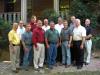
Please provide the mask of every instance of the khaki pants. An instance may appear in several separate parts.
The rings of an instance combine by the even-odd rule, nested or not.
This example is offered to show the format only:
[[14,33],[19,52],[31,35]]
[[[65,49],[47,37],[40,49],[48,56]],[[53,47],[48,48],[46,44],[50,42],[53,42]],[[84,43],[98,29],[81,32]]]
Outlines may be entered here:
[[36,68],[43,67],[45,55],[45,49],[44,44],[37,43],[38,51],[37,48],[34,47],[34,62],[33,60],[34,64],[34,68]]
[[[16,68],[19,68],[19,60],[20,50],[20,46],[13,46],[13,49],[10,45],[9,47],[10,53],[10,58],[11,62],[12,70],[16,70]],[[13,54],[13,50],[14,48],[14,52]]]

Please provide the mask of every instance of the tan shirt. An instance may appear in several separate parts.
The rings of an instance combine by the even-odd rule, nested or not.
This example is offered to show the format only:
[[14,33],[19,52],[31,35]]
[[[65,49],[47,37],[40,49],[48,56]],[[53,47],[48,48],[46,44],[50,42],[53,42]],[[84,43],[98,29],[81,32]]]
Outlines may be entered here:
[[85,27],[84,27],[80,25],[80,26],[74,28],[73,33],[73,40],[75,41],[82,40],[82,38],[86,36],[86,31]]

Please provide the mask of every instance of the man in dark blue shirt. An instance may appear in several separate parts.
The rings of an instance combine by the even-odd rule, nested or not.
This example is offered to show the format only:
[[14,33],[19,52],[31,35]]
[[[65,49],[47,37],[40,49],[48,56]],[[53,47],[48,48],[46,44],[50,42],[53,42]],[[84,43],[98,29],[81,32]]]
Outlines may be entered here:
[[84,60],[86,65],[88,65],[90,62],[91,54],[92,42],[91,38],[92,36],[92,29],[90,25],[90,19],[86,19],[85,22],[86,34],[85,49],[86,47],[85,55],[85,59]]

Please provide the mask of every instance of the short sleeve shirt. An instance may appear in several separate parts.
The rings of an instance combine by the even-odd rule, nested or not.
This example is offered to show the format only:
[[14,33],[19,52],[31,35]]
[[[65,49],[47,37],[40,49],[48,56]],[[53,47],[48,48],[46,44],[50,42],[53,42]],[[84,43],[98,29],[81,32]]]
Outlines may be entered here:
[[32,32],[31,31],[29,32],[25,32],[22,36],[22,41],[24,41],[26,45],[31,45],[32,43]]
[[45,38],[47,38],[49,42],[58,42],[59,38],[59,34],[57,30],[56,29],[52,30],[51,29],[47,30],[45,34]]
[[75,41],[82,40],[82,38],[86,36],[86,31],[85,27],[84,27],[80,25],[80,26],[74,28],[73,31],[73,40]]
[[68,28],[65,29],[64,27],[61,31],[61,32],[60,36],[62,41],[69,41],[69,39],[72,34],[71,30]]

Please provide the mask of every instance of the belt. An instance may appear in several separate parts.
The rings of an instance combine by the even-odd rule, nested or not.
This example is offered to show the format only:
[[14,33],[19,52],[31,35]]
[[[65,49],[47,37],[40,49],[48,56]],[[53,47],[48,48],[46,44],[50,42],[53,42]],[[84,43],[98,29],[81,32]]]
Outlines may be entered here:
[[62,40],[62,42],[68,41],[70,40]]
[[57,44],[57,42],[47,42],[50,44]]
[[20,44],[11,44],[14,46],[20,46]]
[[25,44],[29,46],[34,45],[32,44]]
[[44,42],[43,42],[39,42],[37,43],[44,44]]

